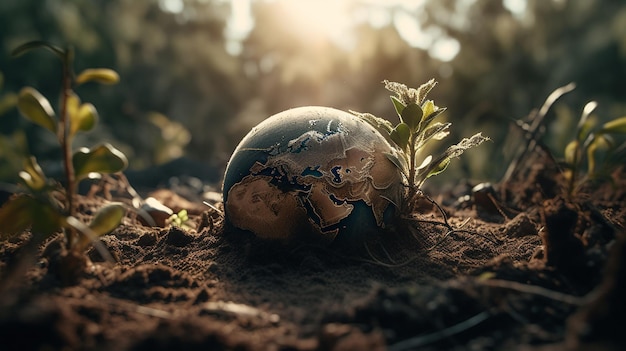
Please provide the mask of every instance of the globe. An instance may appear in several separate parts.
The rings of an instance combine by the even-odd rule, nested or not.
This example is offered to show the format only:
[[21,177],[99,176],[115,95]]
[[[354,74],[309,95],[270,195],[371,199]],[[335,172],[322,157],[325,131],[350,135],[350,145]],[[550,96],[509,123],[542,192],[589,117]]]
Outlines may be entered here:
[[291,109],[271,116],[252,129],[239,143],[228,162],[223,181],[223,196],[226,222],[236,228],[251,232],[262,239],[296,240],[312,240],[324,243],[343,242],[347,243],[362,242],[387,229],[396,218],[405,189],[400,171],[385,155],[393,152],[391,145],[379,131],[367,122],[347,112],[327,107],[310,106]]

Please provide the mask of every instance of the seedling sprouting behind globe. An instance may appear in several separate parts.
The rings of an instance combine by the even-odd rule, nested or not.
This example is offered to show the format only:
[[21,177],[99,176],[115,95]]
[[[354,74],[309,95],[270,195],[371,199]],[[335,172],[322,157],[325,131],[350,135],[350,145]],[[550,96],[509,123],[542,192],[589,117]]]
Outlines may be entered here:
[[393,152],[392,147],[379,131],[365,121],[344,111],[325,107],[302,107],[285,111],[270,117],[251,130],[238,145],[229,162],[224,177],[223,192],[226,220],[231,226],[254,233],[259,238],[295,240],[305,238],[327,243],[338,241],[363,241],[389,227],[397,214],[404,190],[403,180],[399,170],[385,155]]

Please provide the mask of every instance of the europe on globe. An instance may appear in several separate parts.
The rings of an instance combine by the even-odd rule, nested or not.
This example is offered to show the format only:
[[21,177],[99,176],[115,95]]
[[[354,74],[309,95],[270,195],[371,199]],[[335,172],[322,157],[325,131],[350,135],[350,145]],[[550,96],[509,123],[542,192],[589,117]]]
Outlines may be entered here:
[[226,169],[223,185],[223,196],[226,220],[231,226],[254,233],[259,238],[270,239],[297,240],[302,239],[318,241],[323,243],[363,241],[388,227],[396,217],[405,188],[400,170],[386,157],[394,151],[389,141],[374,127],[362,119],[347,112],[327,107],[310,106],[291,109],[269,117],[251,130],[242,140],[233,153]]

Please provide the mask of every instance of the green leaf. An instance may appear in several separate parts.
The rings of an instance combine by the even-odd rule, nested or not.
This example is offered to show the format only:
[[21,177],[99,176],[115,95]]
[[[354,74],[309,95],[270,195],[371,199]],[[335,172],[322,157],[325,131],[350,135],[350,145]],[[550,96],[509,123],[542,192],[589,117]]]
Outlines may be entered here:
[[424,115],[422,110],[420,106],[416,104],[408,104],[402,112],[401,116],[401,120],[408,125],[409,129],[414,132],[419,131],[421,122]]
[[593,128],[596,122],[589,118],[598,105],[596,101],[591,101],[585,105],[577,126],[577,140],[584,141],[588,134]]
[[185,209],[181,209],[183,210],[179,211],[178,216],[183,222],[188,221],[189,219],[188,215],[188,211]]
[[127,167],[128,161],[125,155],[108,143],[106,144],[100,145],[92,149],[82,148],[77,151],[73,156],[73,162],[76,179],[80,180],[86,177],[91,173],[115,173],[121,171]]
[[96,108],[90,103],[81,104],[80,98],[73,92],[69,94],[66,107],[70,125],[69,135],[71,139],[78,131],[89,131],[94,127],[98,119],[98,114]]
[[188,227],[190,226],[186,223],[189,219],[187,209],[183,209],[177,213],[173,214],[168,218],[167,222],[172,225],[174,226],[183,227]]
[[394,96],[390,96],[390,98],[393,104],[398,116],[401,117],[402,115],[402,113],[406,106],[397,98]]
[[367,122],[374,127],[384,135],[391,133],[394,127],[393,127],[392,123],[387,120],[373,115],[369,113],[362,113],[351,110],[349,112]]
[[401,101],[403,105],[407,104],[411,102],[408,98],[408,87],[404,84],[396,82],[391,82],[387,80],[384,80],[385,87],[388,91],[396,93],[398,98],[400,102]]
[[24,161],[24,170],[18,174],[24,183],[30,190],[34,192],[38,192],[42,190],[46,187],[48,182],[46,177],[41,168],[37,162],[35,157],[31,156]]
[[435,176],[444,172],[447,168],[451,161],[451,158],[445,158],[435,165],[435,167],[430,167],[428,172],[423,179],[420,184],[424,182],[422,181],[425,180],[433,176]]
[[451,156],[445,153],[440,155],[432,161],[432,157],[429,163],[421,168],[420,171],[416,172],[414,182],[418,188],[421,188],[426,179],[439,174],[445,171],[451,160]]
[[408,164],[404,158],[403,157],[399,157],[395,154],[387,153],[383,154],[399,169],[404,176],[408,179],[409,172],[408,169]]
[[482,136],[481,132],[475,134],[469,138],[464,138],[457,144],[449,147],[447,153],[449,153],[451,157],[459,157],[464,151],[468,149],[479,145],[486,141],[492,140],[488,137]]
[[56,55],[63,60],[65,56],[66,51],[57,46],[56,46],[44,41],[32,41],[21,45],[12,51],[12,56],[17,57],[25,53],[34,49],[43,48],[48,49]]
[[0,208],[0,237],[5,238],[20,234],[25,230],[31,226],[33,234],[40,234],[49,235],[61,229],[62,216],[51,204],[39,201],[31,196],[21,195],[11,199]]
[[29,120],[47,129],[56,134],[57,128],[57,124],[55,118],[55,114],[48,100],[35,89],[30,87],[25,87],[20,91],[18,99],[18,108],[22,115]]
[[113,262],[115,261],[104,245],[101,242],[97,241],[98,235],[88,226],[74,217],[69,216],[64,219],[65,227],[74,229],[81,234],[76,241],[69,243],[70,249],[76,252],[83,252],[92,244],[95,248],[106,261]]
[[435,87],[437,83],[434,79],[430,79],[429,81],[421,85],[417,90],[417,99],[416,103],[421,104],[423,103],[423,101],[429,92]]
[[599,133],[613,133],[626,134],[626,116],[618,118],[617,118],[610,121],[604,124],[601,129]]
[[565,162],[573,167],[577,166],[579,156],[578,155],[580,142],[577,140],[572,140],[566,147],[564,152]]
[[440,123],[438,122],[426,128],[423,132],[418,142],[415,147],[418,151],[431,140],[441,140],[449,135],[448,128],[452,125],[449,122],[445,123]]
[[432,100],[427,100],[423,105],[422,107],[424,116],[429,116],[436,111],[437,108]]
[[587,148],[587,155],[588,169],[587,171],[590,176],[593,176],[596,172],[596,168],[598,164],[600,164],[606,155],[606,151],[608,151],[611,147],[612,141],[603,135],[597,135]]
[[592,132],[598,122],[596,116],[589,116],[591,117],[585,119],[585,122],[577,127],[577,133],[576,138],[582,143],[592,135]]
[[123,203],[115,202],[106,205],[99,210],[89,225],[89,227],[93,233],[98,237],[109,233],[119,226],[126,213],[126,208]]
[[88,131],[93,129],[98,119],[98,114],[96,108],[90,103],[85,103],[80,106],[75,112],[69,115],[70,119],[70,136],[74,136],[78,131]]
[[79,110],[81,106],[81,99],[71,90],[67,97],[66,106],[66,111],[69,121],[69,130],[68,134],[70,139],[75,135],[78,129],[76,121]]
[[23,195],[9,199],[0,209],[0,238],[5,239],[21,233],[29,227],[30,227],[33,221],[32,214],[32,208],[35,200],[31,197],[24,195]]
[[80,108],[81,102],[80,98],[72,91],[68,94],[68,97],[66,103],[66,111],[69,116],[71,116],[76,113],[77,113],[78,109]]
[[399,123],[393,130],[390,134],[390,136],[394,143],[399,146],[402,150],[406,150],[409,141],[410,135],[410,131],[409,126],[405,123]]
[[423,129],[427,127],[434,119],[447,110],[447,108],[443,107],[437,107],[435,106],[436,109],[431,114],[427,115],[425,113],[421,126],[422,130]]
[[59,209],[49,203],[39,202],[37,204],[33,209],[33,216],[32,233],[37,234],[49,235],[62,230],[63,216]]
[[[416,171],[419,172],[423,169],[424,169],[431,163],[433,158],[432,155],[428,155],[427,157],[423,159],[421,163],[419,163],[419,166],[416,167]],[[416,155],[416,159],[417,157],[419,155]],[[418,164],[417,162],[415,163]]]
[[94,69],[87,69],[82,72],[77,76],[76,80],[76,84],[80,85],[87,82],[92,81],[104,84],[115,84],[119,82],[120,78],[117,72],[113,70],[105,68],[98,68]]
[[445,170],[452,158],[459,157],[466,150],[472,147],[477,146],[490,139],[488,137],[484,137],[481,133],[477,133],[469,138],[463,138],[458,144],[448,147],[445,152],[440,155],[432,161],[429,165],[425,167],[423,172],[420,173],[419,177],[416,177],[416,183],[419,188],[427,178],[439,174]]

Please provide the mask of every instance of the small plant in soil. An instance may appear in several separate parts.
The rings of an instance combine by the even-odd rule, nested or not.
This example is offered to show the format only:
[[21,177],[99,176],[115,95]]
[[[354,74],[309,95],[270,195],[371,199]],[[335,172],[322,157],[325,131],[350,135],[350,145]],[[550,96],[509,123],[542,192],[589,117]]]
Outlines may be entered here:
[[[32,251],[45,239],[56,232],[63,231],[66,238],[59,257],[59,272],[63,279],[70,278],[85,268],[87,261],[85,251],[100,236],[110,232],[118,226],[125,214],[125,207],[120,203],[111,203],[99,209],[89,224],[84,223],[77,218],[76,199],[78,182],[95,174],[115,173],[124,170],[128,163],[124,154],[109,144],[103,144],[90,148],[80,148],[73,152],[72,144],[77,133],[90,131],[96,124],[98,117],[97,109],[90,103],[83,103],[74,91],[75,87],[88,82],[95,82],[105,84],[115,84],[119,79],[118,73],[109,69],[87,69],[75,76],[73,69],[74,51],[70,48],[64,49],[45,42],[37,41],[27,43],[14,50],[13,55],[18,56],[35,49],[43,48],[51,52],[62,61],[62,88],[57,113],[52,107],[48,100],[33,87],[25,87],[20,91],[17,103],[20,113],[28,120],[55,134],[61,147],[64,175],[63,186],[59,181],[47,178],[34,156],[25,160],[23,170],[18,174],[21,181],[21,192],[12,197],[0,210],[0,233],[3,237],[18,235],[30,228],[32,235],[30,245]],[[106,255],[106,251],[96,245],[100,252]]]
[[416,196],[421,195],[420,190],[427,178],[444,172],[452,159],[461,155],[465,150],[478,145],[490,139],[479,132],[469,138],[462,139],[459,143],[450,146],[442,153],[436,157],[422,154],[423,149],[433,141],[440,140],[448,136],[451,123],[435,122],[435,119],[445,111],[446,107],[439,107],[431,100],[426,99],[427,95],[438,83],[432,79],[416,89],[408,88],[405,84],[384,80],[385,88],[396,95],[390,97],[400,122],[395,126],[387,120],[368,113],[351,112],[365,120],[381,131],[384,135],[388,135],[396,152],[386,155],[401,171],[407,185],[407,194],[402,209],[404,213],[410,213]]
[[626,142],[617,143],[615,138],[626,135],[626,116],[609,121],[598,127],[598,123],[593,113],[597,105],[596,101],[586,103],[577,127],[575,139],[569,142],[565,149],[564,176],[567,183],[567,195],[572,198],[584,184],[591,181],[601,181],[608,178],[613,170],[618,166],[624,164],[624,154],[626,150]]
[[188,211],[185,209],[183,209],[178,212],[173,214],[167,219],[166,224],[187,229],[193,229],[193,225],[190,224],[190,219],[188,215]]

